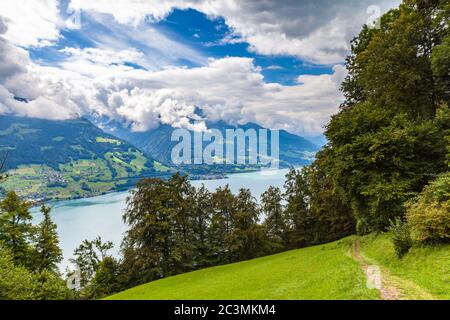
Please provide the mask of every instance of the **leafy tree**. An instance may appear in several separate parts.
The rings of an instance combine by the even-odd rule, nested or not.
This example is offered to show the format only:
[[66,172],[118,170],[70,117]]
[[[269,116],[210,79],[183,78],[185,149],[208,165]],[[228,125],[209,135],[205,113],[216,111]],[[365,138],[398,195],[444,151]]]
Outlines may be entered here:
[[294,247],[306,246],[312,243],[314,239],[313,232],[315,220],[311,213],[309,204],[310,194],[307,183],[306,172],[304,169],[300,171],[292,168],[286,176],[285,188],[285,192],[284,196],[287,203],[286,206],[286,213],[289,218],[290,224],[292,227],[292,233],[290,236],[291,242]]
[[316,161],[310,166],[305,169],[306,178],[310,196],[309,201],[309,205],[311,213],[315,220],[314,229],[314,235],[315,243],[331,242],[355,233],[355,220],[352,214],[351,208],[335,187],[329,174],[329,170],[326,166],[326,160],[328,156],[329,148],[326,147],[316,155]]
[[358,222],[358,229],[363,233],[372,230],[384,230],[392,219],[404,214],[404,203],[422,189],[435,174],[445,170],[445,149],[444,134],[435,121],[429,120],[418,123],[405,114],[400,114],[370,104],[364,103],[343,111],[331,120],[326,133],[332,144],[326,160],[333,182],[345,199],[351,205]]
[[106,256],[99,264],[98,269],[92,281],[91,287],[89,288],[91,293],[92,297],[96,298],[100,298],[111,295],[120,291],[123,289],[123,278],[121,265],[119,261],[112,257]]
[[211,218],[213,209],[212,206],[212,195],[203,184],[199,189],[196,190],[192,203],[193,207],[191,219],[192,219],[192,229],[193,241],[195,246],[194,261],[194,267],[198,268],[210,265],[211,263],[209,258],[210,250],[210,245],[208,237],[208,230],[211,223]]
[[35,298],[38,300],[62,300],[69,299],[73,296],[69,289],[66,286],[66,282],[60,277],[58,273],[50,270],[45,269],[34,274],[36,285]]
[[208,240],[210,244],[210,259],[216,264],[230,262],[232,258],[229,256],[230,252],[230,249],[227,242],[227,238],[230,234],[232,230],[232,223],[234,215],[236,211],[235,202],[235,198],[228,185],[223,188],[218,188],[212,195],[212,209],[213,211],[211,219],[211,224],[208,230]]
[[186,175],[183,176],[177,173],[171,177],[167,183],[169,190],[169,202],[166,204],[169,211],[169,215],[173,238],[171,242],[170,255],[171,257],[170,262],[172,265],[168,267],[172,273],[176,274],[188,271],[193,269],[193,258],[196,247],[195,238],[193,230],[193,218],[194,212],[193,204],[195,200],[195,188],[192,187]]
[[184,200],[187,183],[179,175],[168,182],[160,179],[146,179],[139,182],[136,189],[132,191],[132,196],[128,200],[127,209],[124,215],[124,221],[130,226],[122,245],[122,250],[124,257],[125,270],[131,271],[128,275],[130,283],[139,283],[153,280],[171,275],[182,270],[189,252],[187,246],[190,233],[187,225],[189,214]]
[[239,261],[251,259],[263,255],[266,249],[266,241],[264,228],[258,224],[259,220],[259,209],[256,200],[251,194],[250,190],[246,189],[241,189],[235,199],[235,208],[236,208],[231,221],[232,227],[231,231],[226,238],[227,246],[229,249],[229,254],[233,261]]
[[283,196],[282,191],[278,188],[271,186],[267,191],[262,194],[261,199],[261,205],[262,211],[265,215],[265,220],[264,224],[269,238],[275,246],[275,251],[283,250],[285,247],[289,245],[289,221],[283,206]]
[[433,74],[435,78],[435,81],[439,91],[441,100],[443,102],[449,103],[450,99],[450,35],[448,35],[441,44],[433,48],[432,58],[431,59]]
[[15,264],[13,255],[11,250],[1,245],[0,248],[0,300],[32,300],[36,299],[36,288],[37,284],[33,275],[27,268]]
[[64,281],[54,272],[46,270],[34,273],[25,267],[14,263],[14,258],[10,250],[0,244],[0,300],[58,300],[70,298],[70,293],[66,286]]
[[25,201],[21,201],[15,192],[11,191],[7,195],[0,203],[0,239],[6,248],[10,249],[13,259],[16,264],[21,264],[28,267],[30,263],[30,256],[32,252],[30,246],[29,241],[34,231],[31,223],[32,217],[29,211],[31,204]]
[[41,211],[43,215],[43,220],[36,228],[35,234],[36,262],[36,267],[38,271],[42,272],[43,270],[47,270],[57,272],[58,268],[58,264],[62,259],[62,251],[59,246],[59,240],[57,232],[57,225],[52,220],[50,215],[51,209],[42,204]]
[[85,240],[81,243],[79,247],[75,249],[74,254],[75,258],[71,258],[71,262],[80,268],[81,274],[81,286],[84,287],[88,285],[97,271],[101,262],[108,256],[108,251],[113,248],[113,242],[103,242],[101,238],[102,237],[98,237],[91,241]]

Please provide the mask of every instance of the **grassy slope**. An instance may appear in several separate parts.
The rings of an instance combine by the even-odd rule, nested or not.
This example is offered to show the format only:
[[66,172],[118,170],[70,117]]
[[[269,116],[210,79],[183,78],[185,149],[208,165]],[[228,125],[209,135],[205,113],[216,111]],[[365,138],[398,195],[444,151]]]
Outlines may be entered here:
[[[139,286],[110,297],[110,299],[233,299],[379,299],[379,291],[366,289],[366,278],[359,263],[353,260],[349,254],[349,245],[356,238],[350,237],[334,243],[292,251],[276,255],[239,263],[212,268],[176,276]],[[388,276],[388,281],[401,290],[402,297],[407,299],[424,298],[450,299],[450,245],[433,247],[414,247],[407,256],[400,260],[395,257],[389,234],[360,237],[361,253],[368,262],[378,265],[382,268],[384,276]]]
[[381,234],[379,235],[372,235],[365,237],[361,240],[361,252],[368,261],[379,265],[383,269],[388,271],[393,278],[392,280],[403,292],[407,298],[420,298],[424,296],[424,292],[430,294],[429,298],[446,299],[450,299],[450,245],[430,247],[413,247],[411,251],[401,260],[396,258],[389,234]]
[[365,276],[359,264],[349,256],[348,251],[350,239],[345,239],[334,243],[292,251],[276,255],[239,263],[216,267],[176,276],[149,283],[112,296],[110,299],[236,299],[375,299],[379,297],[378,291],[367,289]]

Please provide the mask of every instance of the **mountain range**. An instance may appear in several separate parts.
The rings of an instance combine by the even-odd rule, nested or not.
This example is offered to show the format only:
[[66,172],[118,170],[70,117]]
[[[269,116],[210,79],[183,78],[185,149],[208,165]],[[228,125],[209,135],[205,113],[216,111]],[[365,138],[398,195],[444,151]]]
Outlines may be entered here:
[[21,195],[25,195],[34,199],[57,199],[90,196],[131,186],[141,177],[163,175],[169,170],[131,144],[125,141],[104,132],[85,118],[81,118],[73,120],[57,121],[1,115],[0,120],[0,156],[6,156],[6,165],[9,175],[8,179],[0,186],[4,190],[13,189]]
[[[144,177],[164,177],[176,171],[187,173],[194,178],[207,178],[222,177],[228,173],[239,172],[259,169],[259,165],[240,164],[232,165],[187,165],[175,166],[171,160],[172,149],[178,142],[171,141],[172,134],[175,129],[168,125],[161,125],[156,129],[145,132],[134,132],[127,127],[117,122],[100,123],[92,119],[82,118],[71,120],[58,121],[4,115],[0,117],[0,160],[5,156],[9,177],[0,187],[0,192],[15,190],[18,194],[37,200],[76,198],[97,195],[114,190],[130,188],[137,180]],[[304,138],[281,130],[279,135],[280,139],[280,167],[299,166],[310,163],[313,159],[318,147]],[[213,123],[206,123],[209,129],[218,129],[225,136],[226,129],[255,129],[257,133],[264,127],[251,123],[235,126],[220,121]]]
[[[172,150],[179,142],[171,139],[173,133],[175,129],[169,125],[161,125],[156,129],[145,132],[134,132],[128,127],[116,122],[100,123],[100,125],[105,131],[122,139],[136,146],[148,155],[152,156],[156,160],[169,166],[174,166],[171,157]],[[279,154],[280,166],[283,168],[294,166],[300,166],[309,164],[314,158],[315,154],[319,149],[316,145],[302,137],[290,133],[284,130],[279,130]],[[226,165],[216,164],[214,165],[185,165],[181,166],[184,170],[193,174],[215,174],[237,172],[244,170],[253,170],[258,169],[261,165],[252,165],[248,164],[242,165]],[[249,123],[242,125],[232,125],[222,121],[216,122],[207,122],[207,128],[219,130],[224,138],[226,135],[226,130],[231,129],[241,129],[245,131],[252,129],[256,131],[258,139],[260,130],[266,128],[254,123]],[[268,136],[269,147],[268,154],[271,154],[270,143],[270,132]],[[194,147],[192,144],[191,154],[194,154]],[[191,131],[191,137],[193,137],[193,131]]]

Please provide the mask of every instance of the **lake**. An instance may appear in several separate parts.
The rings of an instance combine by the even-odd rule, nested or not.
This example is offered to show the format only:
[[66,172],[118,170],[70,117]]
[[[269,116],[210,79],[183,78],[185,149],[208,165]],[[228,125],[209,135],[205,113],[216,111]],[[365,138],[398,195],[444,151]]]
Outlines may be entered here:
[[[92,240],[98,236],[102,237],[103,241],[112,241],[115,246],[113,251],[114,255],[118,255],[123,234],[127,230],[127,226],[123,223],[122,218],[126,204],[126,199],[129,194],[126,190],[126,192],[117,192],[91,198],[55,202],[51,204],[52,209],[52,217],[54,221],[58,226],[58,231],[60,239],[60,243],[64,256],[64,260],[61,264],[62,272],[69,265],[68,261],[72,256],[73,251],[83,240],[87,239]],[[211,191],[228,184],[233,192],[237,193],[241,187],[250,189],[255,197],[259,199],[262,193],[267,190],[270,186],[283,187],[286,175],[289,170],[278,170],[270,173],[258,172],[235,174],[230,174],[227,179],[191,181],[196,188],[203,184]],[[33,208],[32,211],[34,219],[33,223],[39,223],[42,217],[37,208]]]

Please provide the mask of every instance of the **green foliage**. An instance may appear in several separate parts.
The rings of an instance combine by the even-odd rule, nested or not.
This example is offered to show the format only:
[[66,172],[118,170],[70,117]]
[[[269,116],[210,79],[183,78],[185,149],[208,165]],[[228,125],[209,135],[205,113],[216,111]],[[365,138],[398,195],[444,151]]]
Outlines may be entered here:
[[81,278],[80,280],[82,288],[86,287],[92,280],[92,279],[99,268],[100,264],[108,255],[108,251],[113,248],[113,242],[103,242],[101,238],[102,237],[98,237],[92,241],[88,240],[84,240],[79,247],[75,249],[74,254],[74,258],[71,259],[71,262],[77,266],[81,272]]
[[0,203],[0,240],[6,248],[10,250],[15,263],[25,266],[29,266],[30,262],[30,258],[33,253],[30,244],[30,239],[34,231],[31,223],[32,217],[29,211],[31,204],[25,201],[21,201],[15,192],[9,192],[5,198]]
[[107,256],[99,263],[98,268],[92,281],[92,284],[89,289],[91,295],[95,298],[101,298],[112,294],[118,292],[122,289],[122,284],[121,282],[122,278],[121,267],[120,262],[113,258],[114,257]]
[[419,192],[432,176],[437,173],[445,170],[445,147],[444,132],[436,121],[429,120],[417,123],[404,114],[397,114],[391,111],[368,104],[360,104],[344,111],[333,118],[327,129],[327,136],[333,144],[325,161],[334,182],[340,192],[351,205],[355,215],[360,224],[368,224],[370,230],[383,230],[391,219],[404,214],[403,203]]
[[235,209],[231,221],[231,231],[226,238],[227,246],[229,249],[229,255],[233,261],[241,261],[250,259],[264,255],[265,251],[265,236],[266,234],[264,228],[258,224],[260,214],[256,200],[252,196],[249,189],[241,189],[235,199]]
[[10,250],[0,245],[0,300],[60,300],[70,297],[70,292],[66,287],[64,281],[60,278],[58,274],[50,270],[44,270],[40,272],[33,272],[22,266],[14,263],[14,256]]
[[432,178],[449,169],[446,165],[446,150],[449,146],[449,113],[447,108],[449,83],[448,78],[448,3],[444,1],[432,1],[406,0],[399,8],[388,12],[381,19],[381,29],[371,29],[364,27],[359,35],[352,43],[352,53],[347,60],[348,76],[342,86],[346,100],[338,114],[332,117],[325,133],[331,144],[319,155],[323,158],[315,163],[329,180],[330,190],[341,197],[344,206],[349,206],[357,221],[357,231],[362,234],[375,230],[379,231],[386,230],[390,220],[404,216],[406,202],[415,197]]
[[289,218],[289,224],[291,227],[290,241],[294,247],[311,245],[333,241],[354,233],[355,227],[355,223],[349,207],[342,199],[335,189],[326,171],[324,162],[328,151],[326,148],[317,155],[317,159],[313,165],[304,168],[300,171],[293,169],[288,173],[285,186],[286,214]]
[[289,245],[289,235],[290,231],[289,226],[289,220],[283,205],[283,194],[279,188],[271,187],[261,195],[261,207],[262,211],[265,215],[264,225],[267,231],[267,235],[271,242],[273,243],[275,252],[281,250]]
[[409,227],[407,223],[399,218],[397,218],[391,222],[389,229],[393,234],[392,240],[396,254],[399,259],[403,258],[410,250],[413,244],[411,236]]
[[11,251],[2,245],[0,248],[0,300],[31,300],[36,298],[35,291],[36,283],[33,275],[29,270],[22,266],[19,266],[14,263],[14,258]]
[[58,268],[58,263],[63,259],[62,252],[59,246],[59,241],[56,224],[52,221],[50,215],[51,209],[42,204],[41,211],[43,215],[43,220],[35,229],[34,239],[36,252],[36,261],[35,263],[37,270],[41,271],[48,270],[57,272]]
[[61,300],[70,299],[74,294],[66,287],[66,283],[60,276],[57,272],[47,269],[43,269],[42,271],[35,273],[36,290],[35,297],[36,300]]
[[210,259],[217,264],[233,261],[229,256],[229,248],[226,240],[232,230],[232,220],[236,210],[234,196],[228,185],[226,187],[217,189],[212,195],[212,210],[210,210],[211,220],[211,224],[208,230],[208,237],[210,244]]
[[419,196],[416,202],[411,203],[408,208],[407,214],[408,224],[410,225],[413,237],[416,240],[423,243],[450,243],[450,173],[446,173],[441,175],[427,187],[424,190]]

